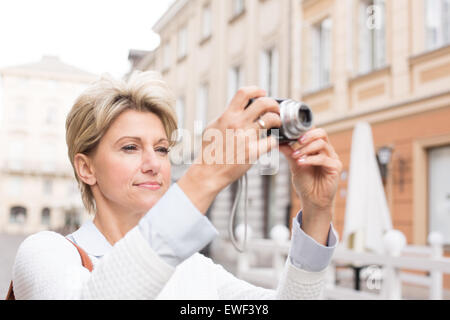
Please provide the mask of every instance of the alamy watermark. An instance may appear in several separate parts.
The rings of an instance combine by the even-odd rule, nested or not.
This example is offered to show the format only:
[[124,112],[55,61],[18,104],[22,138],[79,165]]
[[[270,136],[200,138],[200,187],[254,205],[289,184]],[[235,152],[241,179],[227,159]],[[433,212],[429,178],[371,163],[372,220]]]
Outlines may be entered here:
[[[188,129],[179,129],[174,132],[171,139],[178,142],[171,152],[171,160],[174,165],[186,165],[198,163],[202,163],[210,165],[244,165],[249,164],[253,165],[258,164],[258,170],[261,175],[272,175],[277,173],[279,169],[279,152],[278,145],[272,147],[270,151],[266,153],[264,151],[270,149],[267,129],[226,129],[225,134],[220,130],[213,128],[208,128],[202,131],[198,125],[194,125],[194,135]],[[279,133],[279,129],[271,129],[271,135],[277,137]]]

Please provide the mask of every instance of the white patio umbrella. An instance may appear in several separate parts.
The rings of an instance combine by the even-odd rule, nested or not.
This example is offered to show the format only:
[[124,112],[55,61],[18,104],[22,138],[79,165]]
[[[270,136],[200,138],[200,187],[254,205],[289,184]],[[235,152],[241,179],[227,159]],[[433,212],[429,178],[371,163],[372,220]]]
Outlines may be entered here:
[[386,199],[379,169],[376,159],[371,128],[369,124],[365,122],[358,122],[354,129],[352,139],[351,154],[348,185],[343,237],[343,243],[346,247],[358,252],[367,252],[384,253],[383,238],[385,232],[392,229],[392,224],[389,210]]

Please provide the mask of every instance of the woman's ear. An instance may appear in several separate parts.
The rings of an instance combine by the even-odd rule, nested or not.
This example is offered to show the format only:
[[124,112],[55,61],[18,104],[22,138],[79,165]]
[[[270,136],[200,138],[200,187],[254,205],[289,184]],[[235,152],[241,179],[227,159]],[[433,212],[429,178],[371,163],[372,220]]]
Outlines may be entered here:
[[75,169],[80,180],[84,182],[86,184],[91,186],[96,184],[96,180],[95,173],[92,166],[92,162],[90,158],[84,154],[79,153],[75,155],[74,159],[74,163]]

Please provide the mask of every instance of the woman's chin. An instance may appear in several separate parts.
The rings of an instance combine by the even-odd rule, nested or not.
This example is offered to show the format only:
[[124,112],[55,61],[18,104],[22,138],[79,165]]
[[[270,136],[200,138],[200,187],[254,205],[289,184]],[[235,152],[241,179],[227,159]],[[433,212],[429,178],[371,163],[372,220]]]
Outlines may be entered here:
[[139,202],[138,206],[137,207],[142,210],[145,211],[149,211],[157,202],[160,198],[160,197],[149,199],[145,199]]
[[150,192],[146,191],[148,192],[138,194],[134,194],[132,202],[133,206],[141,211],[147,211],[151,209],[159,200],[163,195],[164,193],[159,191],[157,192]]

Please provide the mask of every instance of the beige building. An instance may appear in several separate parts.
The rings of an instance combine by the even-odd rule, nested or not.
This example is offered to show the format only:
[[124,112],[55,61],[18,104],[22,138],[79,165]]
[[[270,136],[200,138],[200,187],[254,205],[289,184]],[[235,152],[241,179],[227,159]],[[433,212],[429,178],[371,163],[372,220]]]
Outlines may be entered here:
[[[233,93],[241,85],[258,84],[274,96],[294,98],[309,103],[315,114],[316,125],[326,129],[345,166],[339,187],[335,209],[334,224],[342,236],[352,131],[358,120],[371,123],[376,149],[390,150],[391,155],[386,164],[382,164],[384,182],[394,228],[402,230],[410,244],[425,244],[430,231],[440,231],[444,236],[446,244],[450,248],[450,176],[448,176],[450,164],[450,0],[229,0],[177,0],[153,27],[161,37],[161,45],[139,61],[135,68],[160,70],[178,96],[177,111],[183,126],[193,130],[194,120],[211,120],[223,111]],[[283,197],[290,189],[288,175],[282,165],[279,175],[271,179],[261,178],[253,187],[254,198],[260,198],[259,206],[255,207],[250,225],[258,230],[257,235],[262,235],[272,221],[282,221],[277,215],[290,208],[291,216],[297,212],[301,205],[295,195],[286,203]],[[211,213],[211,219],[220,227],[224,228],[231,201],[230,194],[220,196]],[[275,202],[267,199],[269,194],[275,195]],[[257,210],[265,214],[258,216]]]
[[65,118],[75,99],[88,84],[97,78],[93,75],[63,63],[57,57],[44,56],[41,61],[25,65],[0,69],[0,148],[6,152],[0,153],[0,232],[26,234],[48,229],[59,230],[65,226],[79,223],[86,218],[68,157],[65,139]]
[[[430,231],[439,231],[443,233],[447,244],[450,245],[450,216],[444,212],[448,204],[450,188],[450,177],[445,176],[450,160],[450,0],[352,0],[344,1],[318,0],[299,3],[296,11],[302,23],[297,35],[304,40],[296,45],[298,51],[305,52],[300,59],[299,78],[302,87],[293,92],[312,107],[316,115],[317,124],[327,130],[345,165],[349,165],[351,133],[356,121],[366,121],[371,122],[376,148],[389,147],[392,152],[385,176],[385,185],[394,227],[404,232],[409,243],[424,244]],[[336,209],[336,224],[339,229],[343,227],[346,179],[343,179]],[[322,54],[322,48],[326,48],[329,54]],[[442,180],[435,173],[441,172]]]
[[[345,204],[352,132],[354,126],[359,120],[371,123],[376,151],[389,150],[390,154],[385,164],[381,166],[388,203],[394,228],[403,231],[409,244],[424,245],[430,232],[440,232],[444,238],[446,256],[450,253],[450,0],[307,0],[295,2],[296,21],[301,21],[301,27],[296,29],[296,37],[303,40],[295,43],[294,56],[299,57],[296,68],[298,87],[293,92],[296,98],[304,100],[313,108],[319,126],[326,129],[345,166],[336,200],[334,223],[342,236],[345,216]],[[450,276],[445,279],[445,286],[450,288]]]

